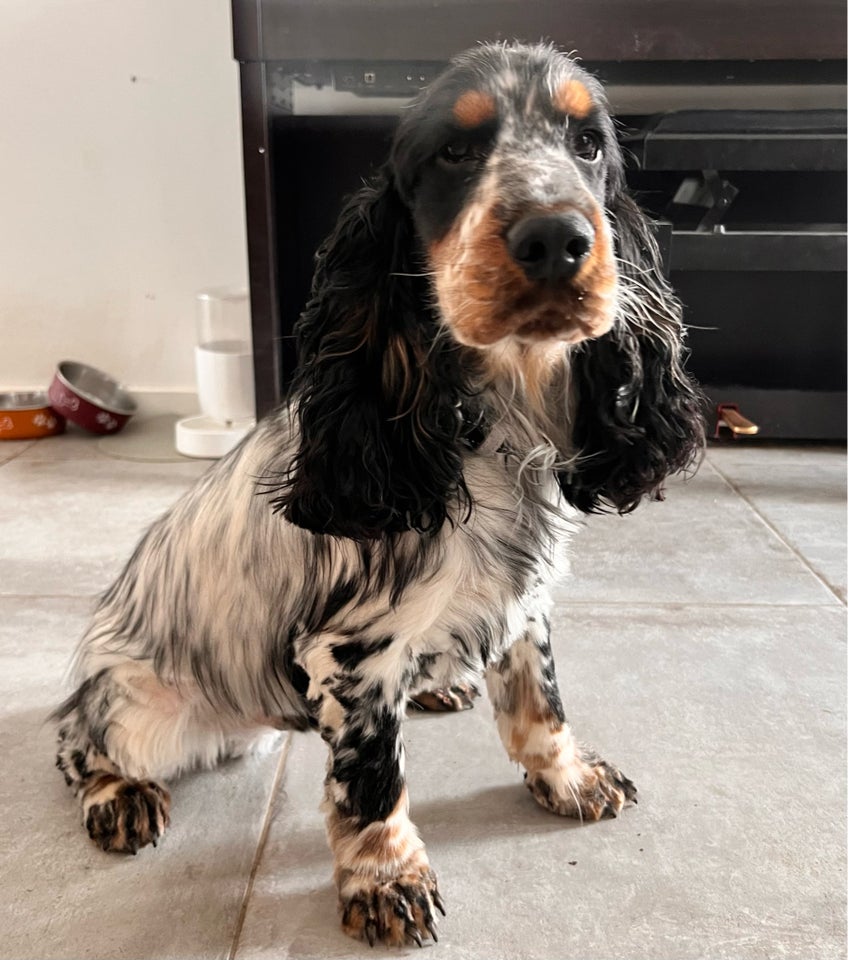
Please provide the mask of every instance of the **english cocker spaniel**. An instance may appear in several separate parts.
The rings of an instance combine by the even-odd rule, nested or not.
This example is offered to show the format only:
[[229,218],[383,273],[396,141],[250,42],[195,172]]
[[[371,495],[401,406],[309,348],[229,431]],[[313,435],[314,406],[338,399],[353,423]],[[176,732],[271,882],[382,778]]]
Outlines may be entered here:
[[564,550],[578,514],[608,509],[629,512],[645,497],[660,497],[665,477],[692,464],[702,444],[699,393],[684,372],[680,307],[663,276],[650,226],[625,190],[622,158],[602,88],[569,57],[548,46],[483,45],[462,55],[402,114],[388,160],[373,180],[346,203],[333,232],[318,252],[311,298],[298,324],[300,364],[288,401],[211,469],[145,534],[120,576],[102,598],[76,655],[77,689],[59,709],[59,766],[78,799],[89,835],[105,850],[132,852],[159,839],[169,821],[170,796],[161,781],[245,750],[267,728],[316,728],[329,747],[324,803],[344,931],[358,938],[396,944],[436,937],[435,909],[444,909],[426,850],[408,814],[401,721],[411,694],[485,676],[500,736],[537,802],[554,813],[591,820],[616,815],[637,793],[629,778],[576,741],[563,713],[549,641],[550,584],[564,569]]

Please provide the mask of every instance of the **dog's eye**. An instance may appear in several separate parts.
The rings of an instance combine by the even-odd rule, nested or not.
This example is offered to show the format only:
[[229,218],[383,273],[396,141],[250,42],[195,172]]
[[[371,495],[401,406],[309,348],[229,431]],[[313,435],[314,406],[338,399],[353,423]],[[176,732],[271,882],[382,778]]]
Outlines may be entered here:
[[589,162],[597,160],[601,153],[601,143],[598,134],[592,131],[581,131],[574,139],[573,143],[574,151],[578,157]]
[[479,153],[470,143],[457,141],[449,143],[443,147],[439,153],[439,158],[449,164],[458,164],[479,160]]

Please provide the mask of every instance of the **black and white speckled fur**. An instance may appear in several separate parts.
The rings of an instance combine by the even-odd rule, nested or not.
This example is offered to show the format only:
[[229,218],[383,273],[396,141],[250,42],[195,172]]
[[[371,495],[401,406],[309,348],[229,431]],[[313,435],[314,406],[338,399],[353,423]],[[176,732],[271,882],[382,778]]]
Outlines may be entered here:
[[[400,721],[412,691],[486,676],[501,736],[539,802],[556,813],[591,818],[617,813],[636,793],[630,781],[573,740],[558,694],[549,639],[550,583],[566,571],[565,549],[577,516],[606,504],[622,511],[659,492],[665,475],[688,466],[699,446],[698,396],[682,372],[680,311],[662,277],[649,229],[623,191],[622,165],[599,86],[569,59],[546,47],[483,47],[462,57],[403,118],[386,170],[349,202],[318,258],[313,296],[300,324],[301,365],[289,403],[266,419],[152,526],[99,606],[77,652],[77,690],[56,713],[60,728],[59,767],[81,800],[89,834],[105,849],[133,851],[159,837],[168,821],[169,798],[160,781],[242,751],[270,728],[317,728],[330,748],[324,799],[344,927],[352,936],[395,943],[435,936],[434,910],[442,904],[422,843],[408,818]],[[483,307],[451,307],[463,269],[476,269],[472,234],[488,216],[508,220],[543,205],[577,204],[591,213],[615,276],[574,289],[532,291],[529,318],[544,314],[546,329],[510,328],[494,343]],[[602,155],[587,166],[551,118],[551,95],[574,79],[587,96]],[[458,131],[450,110],[469,89],[498,116]],[[440,160],[445,140],[473,135],[475,160],[458,173]],[[514,295],[494,276],[492,298]],[[460,259],[444,260],[446,237]]]

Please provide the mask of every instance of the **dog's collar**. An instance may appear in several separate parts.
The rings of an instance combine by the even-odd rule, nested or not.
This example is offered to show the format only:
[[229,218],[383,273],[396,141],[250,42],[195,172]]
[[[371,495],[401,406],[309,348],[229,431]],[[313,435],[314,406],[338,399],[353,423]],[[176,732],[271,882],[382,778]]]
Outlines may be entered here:
[[464,434],[464,441],[469,449],[484,456],[499,452],[505,445],[507,435],[502,423],[489,424],[481,417],[477,417],[468,427]]
[[502,424],[498,423],[493,426],[483,440],[481,444],[477,447],[476,452],[482,455],[492,455],[496,453],[503,452],[506,448],[507,433]]

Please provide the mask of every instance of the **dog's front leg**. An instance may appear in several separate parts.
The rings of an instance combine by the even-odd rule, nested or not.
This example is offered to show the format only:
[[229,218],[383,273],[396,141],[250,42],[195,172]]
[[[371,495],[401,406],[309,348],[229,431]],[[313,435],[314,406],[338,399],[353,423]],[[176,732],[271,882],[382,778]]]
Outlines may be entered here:
[[[356,670],[338,667],[346,658],[340,644],[330,646],[339,657],[332,668],[328,657],[316,649],[302,659],[310,680],[309,696],[318,719],[321,732],[330,749],[323,807],[327,818],[328,840],[335,859],[335,875],[344,932],[373,944],[379,939],[393,946],[436,938],[435,908],[445,912],[425,849],[408,814],[408,798],[404,775],[404,753],[400,724],[406,706],[405,691],[396,688],[391,676],[382,676],[376,659],[362,661]],[[354,647],[359,655],[362,641],[351,642],[344,646]]]
[[627,801],[635,802],[636,788],[620,771],[600,758],[594,751],[578,744],[566,720],[558,690],[549,638],[549,624],[546,617],[539,615],[528,622],[525,633],[486,674],[487,686],[494,708],[499,733],[511,759],[526,768],[525,782],[537,801],[545,808],[560,815],[597,820],[609,816],[616,816]]

